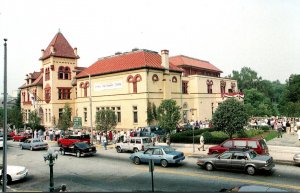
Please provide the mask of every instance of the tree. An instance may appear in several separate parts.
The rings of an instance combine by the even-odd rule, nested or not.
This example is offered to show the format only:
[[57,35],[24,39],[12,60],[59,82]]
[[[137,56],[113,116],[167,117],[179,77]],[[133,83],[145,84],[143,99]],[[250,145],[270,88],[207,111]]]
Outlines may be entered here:
[[96,129],[99,130],[103,130],[106,134],[108,130],[113,129],[114,129],[117,124],[117,117],[114,111],[107,109],[102,109],[96,113]]
[[10,109],[8,109],[8,122],[12,125],[14,125],[18,132],[20,127],[21,128],[23,125],[23,113],[21,109],[17,104],[16,106],[14,106]]
[[151,125],[153,122],[158,120],[157,109],[155,104],[153,103],[148,102],[147,109],[147,121],[148,125]]
[[225,131],[232,139],[233,134],[237,132],[242,131],[244,126],[247,124],[249,116],[248,115],[246,111],[245,107],[242,102],[240,102],[234,98],[229,98],[219,105],[214,114],[213,115],[213,120],[212,118],[213,126],[215,127]]
[[168,100],[163,100],[158,109],[158,123],[161,128],[165,129],[168,133],[176,129],[176,126],[181,118],[180,109],[180,108],[181,107],[177,106],[176,101],[171,99],[166,99]]
[[254,88],[257,87],[262,79],[261,77],[258,77],[257,72],[248,67],[243,67],[240,72],[236,71],[233,71],[232,74],[233,74],[232,78],[236,80],[237,80],[238,85],[241,90]]
[[41,119],[38,115],[36,111],[32,111],[34,112],[30,112],[28,122],[33,131],[37,129],[40,124]]
[[70,104],[65,104],[61,118],[59,120],[59,127],[64,131],[65,131],[70,127],[72,122],[71,121],[71,109],[69,105]]

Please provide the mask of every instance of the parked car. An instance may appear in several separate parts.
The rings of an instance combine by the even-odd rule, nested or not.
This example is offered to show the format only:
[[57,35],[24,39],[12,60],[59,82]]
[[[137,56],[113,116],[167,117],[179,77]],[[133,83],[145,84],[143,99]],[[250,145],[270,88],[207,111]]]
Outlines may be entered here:
[[21,133],[19,134],[18,134],[14,136],[13,137],[13,141],[18,141],[22,142],[26,140],[27,139],[31,138],[33,137],[29,134],[25,133]]
[[298,153],[294,155],[293,159],[296,164],[300,164],[300,153]]
[[123,138],[121,136],[115,145],[115,147],[117,152],[120,153],[124,151],[132,151],[134,152],[143,151],[149,147],[153,145],[152,142],[151,138],[147,137],[133,137],[129,138],[127,142],[123,142]]
[[199,158],[196,164],[207,169],[206,170],[210,171],[214,169],[236,170],[245,171],[250,175],[254,175],[255,174],[257,170],[262,170],[271,171],[271,170],[275,165],[271,156],[257,154],[254,150],[246,149],[237,149],[237,148],[226,151],[220,155],[215,156],[213,157],[203,158]]
[[[10,182],[20,180],[24,178],[28,175],[28,169],[23,166],[19,166],[9,165],[7,167],[7,184],[12,183]],[[0,174],[2,174],[3,165],[1,163],[0,166]],[[0,176],[1,180],[2,178],[2,176]],[[2,182],[1,183],[2,185]]]
[[48,144],[45,142],[39,139],[26,139],[24,142],[20,143],[20,148],[23,149],[30,149],[31,151],[41,149],[48,149]]
[[280,189],[266,186],[254,185],[244,185],[240,186],[228,189],[222,189],[218,192],[287,192],[287,190]]
[[75,154],[77,158],[78,157],[89,155],[92,155],[96,153],[96,147],[93,146],[86,142],[76,142],[68,146],[64,146],[60,147],[60,149],[61,155],[70,154]]
[[90,143],[90,135],[85,134],[83,135],[72,135],[64,136],[64,137],[59,139],[58,142],[58,144],[61,148],[61,146],[69,146],[74,143],[79,142],[85,142]]
[[256,151],[258,154],[263,155],[268,155],[269,153],[268,147],[264,140],[263,139],[251,138],[233,138],[225,141],[219,145],[215,146],[209,148],[209,150],[208,154],[220,154],[228,150],[230,149],[228,148],[247,148],[247,147]]
[[153,147],[149,147],[146,151],[142,152],[138,152],[134,153],[130,156],[130,159],[137,165],[141,163],[148,163],[150,159],[154,160],[154,163],[159,164],[161,164],[162,167],[167,167],[169,163],[178,163],[184,160],[185,158],[184,154],[183,152],[175,151],[176,150],[168,146],[155,146]]

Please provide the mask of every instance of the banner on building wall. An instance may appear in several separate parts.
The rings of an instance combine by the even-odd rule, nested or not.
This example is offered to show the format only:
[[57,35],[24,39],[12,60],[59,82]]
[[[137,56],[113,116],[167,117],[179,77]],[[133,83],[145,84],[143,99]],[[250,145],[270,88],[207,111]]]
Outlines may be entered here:
[[122,80],[118,80],[120,81],[116,81],[107,83],[95,83],[94,86],[94,91],[98,91],[109,90],[118,89],[122,88]]

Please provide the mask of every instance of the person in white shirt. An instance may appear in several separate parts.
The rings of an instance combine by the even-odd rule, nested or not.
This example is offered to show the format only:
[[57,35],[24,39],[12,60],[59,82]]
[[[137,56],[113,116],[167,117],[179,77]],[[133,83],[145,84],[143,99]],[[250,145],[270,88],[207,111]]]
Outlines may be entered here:
[[298,129],[297,133],[298,135],[298,139],[300,143],[300,129]]

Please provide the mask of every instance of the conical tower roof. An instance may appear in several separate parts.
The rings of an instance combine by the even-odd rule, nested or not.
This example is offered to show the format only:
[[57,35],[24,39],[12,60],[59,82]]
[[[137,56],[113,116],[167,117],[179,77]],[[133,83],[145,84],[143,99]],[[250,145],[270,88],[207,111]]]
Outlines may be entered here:
[[72,58],[77,59],[80,57],[76,54],[75,54],[74,50],[66,39],[61,32],[58,32],[52,40],[44,52],[42,58],[41,56],[40,60],[44,60],[52,56],[67,58]]

